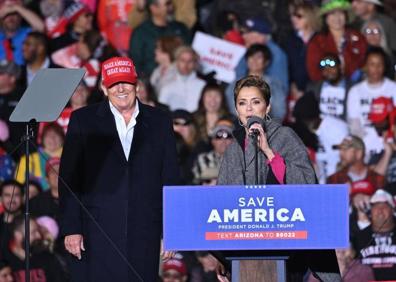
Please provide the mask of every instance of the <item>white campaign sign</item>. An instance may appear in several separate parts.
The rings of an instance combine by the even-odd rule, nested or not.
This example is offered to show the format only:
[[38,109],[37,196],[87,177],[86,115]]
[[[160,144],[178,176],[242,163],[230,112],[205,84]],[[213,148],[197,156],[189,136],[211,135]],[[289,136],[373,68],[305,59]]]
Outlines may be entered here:
[[216,72],[215,78],[224,82],[229,83],[235,79],[235,68],[242,57],[246,53],[246,48],[237,44],[200,32],[196,32],[192,45],[193,49],[200,55],[200,62],[203,69],[202,70],[205,74],[214,71]]

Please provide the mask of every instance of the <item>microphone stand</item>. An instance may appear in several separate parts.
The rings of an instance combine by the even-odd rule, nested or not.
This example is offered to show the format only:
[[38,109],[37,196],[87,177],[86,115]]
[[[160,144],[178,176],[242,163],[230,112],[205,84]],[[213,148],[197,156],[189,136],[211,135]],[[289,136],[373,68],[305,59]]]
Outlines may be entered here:
[[25,261],[25,281],[30,282],[30,235],[29,192],[29,172],[30,158],[29,146],[33,144],[33,126],[35,122],[47,122],[56,120],[80,82],[85,73],[84,69],[53,69],[43,69],[38,72],[29,86],[25,91],[9,118],[9,122],[23,122],[26,126],[25,134],[22,141],[25,142],[26,165],[25,180],[26,185],[25,194],[25,250],[26,254]]
[[[259,184],[258,165],[258,137],[260,134],[259,130],[257,129],[252,129],[249,135],[253,138],[255,150],[255,185],[257,185]],[[248,118],[246,126],[249,131],[254,123],[261,124],[264,128],[264,123],[263,119],[257,116],[252,116]]]
[[25,202],[25,259],[25,282],[30,282],[30,222],[29,201],[29,192],[30,170],[30,152],[29,148],[30,142],[34,137],[33,127],[36,120],[32,120],[26,124],[26,129],[25,134],[22,139],[25,143]]
[[254,163],[255,169],[255,185],[257,185],[259,184],[258,175],[258,134],[255,132],[253,132],[252,135],[254,143],[255,155],[255,165]]

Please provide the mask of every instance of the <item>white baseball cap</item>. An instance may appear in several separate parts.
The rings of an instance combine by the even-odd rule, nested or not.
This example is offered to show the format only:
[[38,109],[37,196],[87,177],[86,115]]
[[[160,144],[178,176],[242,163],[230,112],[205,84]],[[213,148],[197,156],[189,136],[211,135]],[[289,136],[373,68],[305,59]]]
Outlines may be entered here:
[[395,208],[395,203],[393,198],[391,194],[386,191],[382,189],[378,189],[373,195],[370,200],[371,205],[372,204],[379,203],[387,203],[393,208]]

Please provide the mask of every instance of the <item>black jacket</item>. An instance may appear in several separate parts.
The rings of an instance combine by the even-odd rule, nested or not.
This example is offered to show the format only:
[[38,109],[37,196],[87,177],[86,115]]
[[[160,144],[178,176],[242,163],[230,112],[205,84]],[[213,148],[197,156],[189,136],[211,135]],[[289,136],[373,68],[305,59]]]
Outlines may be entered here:
[[[60,179],[59,183],[61,228],[63,235],[83,234],[85,250],[81,261],[72,258],[70,264],[73,281],[95,282],[106,281],[156,281],[158,273],[158,259],[160,248],[160,237],[162,233],[162,186],[178,184],[178,172],[176,150],[171,119],[166,113],[152,107],[139,103],[139,110],[128,162],[125,157],[118,134],[115,121],[108,100],[73,112],[69,125],[60,165]],[[69,187],[83,204],[82,208],[68,189]]]

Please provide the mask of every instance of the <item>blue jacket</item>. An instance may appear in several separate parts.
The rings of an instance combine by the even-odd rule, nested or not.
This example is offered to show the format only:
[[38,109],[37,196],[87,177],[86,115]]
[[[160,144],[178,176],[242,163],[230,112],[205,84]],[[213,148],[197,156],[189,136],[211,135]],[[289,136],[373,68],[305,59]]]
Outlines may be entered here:
[[[11,39],[13,51],[14,62],[19,65],[23,65],[24,61],[22,49],[23,47],[23,43],[28,33],[32,31],[33,30],[29,27],[20,27],[16,33]],[[6,52],[4,46],[4,41],[6,40],[6,36],[3,30],[0,33],[0,60],[6,59]]]
[[304,91],[307,85],[310,80],[308,74],[306,66],[306,58],[307,46],[299,36],[294,31],[289,37],[286,44],[285,49],[289,62],[290,81],[295,83],[300,91]]

